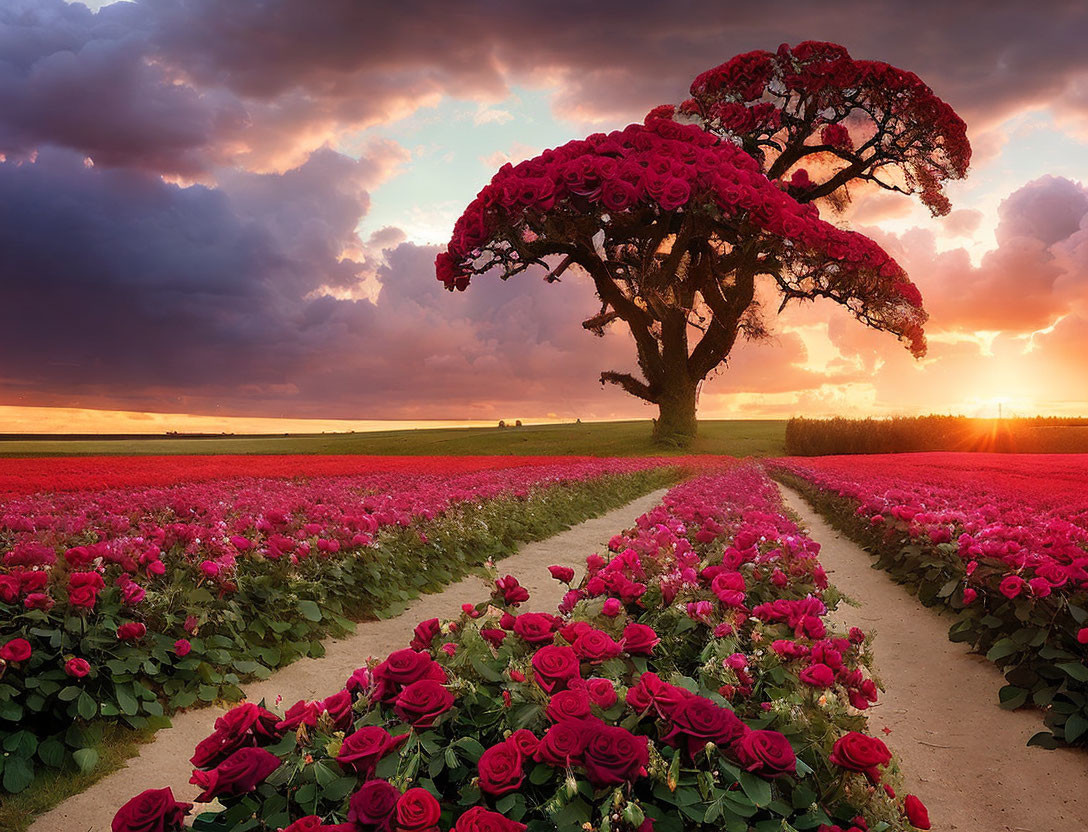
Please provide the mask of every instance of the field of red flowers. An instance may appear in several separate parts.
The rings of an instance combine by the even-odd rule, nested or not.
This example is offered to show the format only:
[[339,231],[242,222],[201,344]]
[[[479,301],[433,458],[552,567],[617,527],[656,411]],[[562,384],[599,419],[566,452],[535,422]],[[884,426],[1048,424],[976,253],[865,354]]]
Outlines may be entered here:
[[[465,604],[459,620],[420,622],[409,645],[364,664],[324,701],[300,701],[281,714],[249,702],[225,714],[191,756],[199,801],[208,804],[192,826],[203,832],[357,830],[504,830],[587,829],[667,832],[805,829],[827,831],[929,829],[927,810],[915,796],[897,794],[898,769],[886,744],[867,732],[864,711],[878,696],[869,673],[867,639],[862,631],[836,632],[825,616],[838,600],[815,556],[818,547],[784,515],[774,485],[751,463],[673,487],[662,503],[609,543],[609,557],[588,556],[586,575],[553,611],[524,612],[529,594],[510,576],[497,580],[490,600]],[[163,789],[146,791],[118,809],[113,830],[179,829],[191,806]],[[575,574],[569,567],[553,566],[553,577],[569,585]]]
[[321,477],[392,473],[416,474],[422,472],[447,475],[546,465],[585,465],[597,458],[565,456],[378,456],[285,454],[281,455],[199,455],[12,458],[0,459],[0,496],[26,494],[44,491],[84,491],[141,486],[168,486],[224,479]]
[[[676,476],[654,459],[199,457],[192,477],[184,473],[192,458],[9,460],[0,469],[17,472],[21,493],[0,501],[0,746],[0,786],[13,793],[28,786],[37,766],[94,768],[100,722],[111,719],[139,729],[160,724],[165,713],[222,697],[237,699],[242,677],[262,676],[302,655],[320,655],[323,635],[348,631],[351,617],[372,615],[506,553],[518,541],[546,536],[607,506],[620,504]],[[102,481],[142,481],[144,485],[97,489]],[[98,471],[75,490],[82,472]]]
[[771,467],[790,484],[798,485],[818,506],[879,556],[879,564],[914,589],[924,603],[949,607],[958,614],[949,636],[958,641],[970,641],[1004,670],[1008,684],[1001,692],[1002,705],[1011,709],[1030,703],[1043,709],[1049,730],[1033,739],[1037,744],[1088,743],[1088,512],[1088,455],[923,454],[779,459]]

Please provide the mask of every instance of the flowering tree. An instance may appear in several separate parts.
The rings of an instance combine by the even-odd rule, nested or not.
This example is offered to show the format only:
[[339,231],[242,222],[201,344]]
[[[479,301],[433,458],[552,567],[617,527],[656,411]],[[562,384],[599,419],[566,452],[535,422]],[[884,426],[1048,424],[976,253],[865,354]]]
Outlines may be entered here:
[[780,297],[779,312],[791,302],[827,298],[844,306],[865,325],[897,335],[918,357],[925,352],[921,295],[900,266],[872,240],[821,220],[818,202],[836,211],[849,201],[851,187],[870,186],[919,196],[936,216],[950,210],[941,183],[965,176],[971,155],[964,122],[915,75],[879,62],[854,60],[838,45],[809,42],[741,55],[697,77],[682,105],[656,107],[642,124],[572,142],[514,166],[504,165],[458,219],[449,246],[436,259],[437,277],[451,290],[465,290],[472,276],[497,269],[503,279],[539,265],[553,282],[573,265],[591,278],[602,305],[582,326],[600,336],[613,321],[622,320],[633,334],[642,378],[607,370],[600,378],[660,407],[654,437],[682,443],[694,436],[697,384],[726,359],[741,334],[751,339],[767,333],[756,282],[767,279]]

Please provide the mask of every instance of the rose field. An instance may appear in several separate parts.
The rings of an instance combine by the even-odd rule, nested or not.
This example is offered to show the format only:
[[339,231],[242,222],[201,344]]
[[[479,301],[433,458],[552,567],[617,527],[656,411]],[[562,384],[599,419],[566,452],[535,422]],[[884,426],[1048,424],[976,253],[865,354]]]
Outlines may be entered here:
[[[214,731],[191,752],[198,793],[195,829],[405,829],[585,829],[872,830],[930,828],[925,807],[915,796],[897,793],[898,771],[886,744],[869,733],[864,711],[878,699],[863,631],[836,632],[824,618],[838,600],[815,556],[818,548],[783,514],[775,488],[757,466],[737,463],[721,473],[701,476],[672,489],[662,503],[608,543],[608,556],[589,555],[584,579],[570,587],[556,610],[527,612],[530,596],[511,575],[495,581],[491,599],[465,604],[460,619],[422,621],[399,649],[361,665],[342,686],[321,701],[301,701],[274,712],[264,703],[240,704],[217,720]],[[164,789],[145,791],[119,808],[113,829],[179,828],[193,808]],[[575,570],[557,564],[550,569],[556,580],[571,584]]]
[[[540,538],[674,478],[674,469],[650,460],[475,458],[209,458],[198,461],[196,483],[178,484],[188,460],[178,457],[98,460],[5,460],[5,482],[17,493],[0,504],[0,730],[3,791],[20,793],[41,769],[95,769],[103,727],[116,722],[138,731],[163,725],[169,712],[222,698],[238,699],[240,679],[263,676],[301,656],[321,654],[323,635],[348,633],[355,618],[391,615],[408,600],[494,558],[502,557],[516,542]],[[80,476],[91,482],[141,482],[153,484],[101,490],[75,490]],[[230,471],[234,478],[200,481]]]
[[[916,454],[742,461],[725,457],[636,458],[534,457],[145,457],[14,459],[0,462],[7,493],[0,507],[0,738],[4,800],[37,814],[62,801],[32,829],[65,828],[68,795],[105,807],[93,830],[456,830],[797,830],[873,832],[930,828],[930,810],[956,815],[945,790],[903,766],[883,738],[896,718],[882,713],[883,685],[903,679],[876,636],[903,614],[890,609],[859,628],[820,558],[821,545],[798,526],[771,477],[795,488],[928,605],[943,605],[957,615],[949,636],[995,661],[1006,681],[959,707],[969,715],[990,707],[988,698],[1046,721],[1029,742],[1001,740],[1030,754],[1085,743],[1088,535],[1082,457]],[[643,514],[616,524],[594,554],[551,546],[550,592],[497,563],[527,541],[546,540],[571,525],[671,484]],[[248,697],[252,685],[271,683],[298,659],[320,663],[331,637],[349,645],[377,619],[396,625],[336,675],[325,675],[303,699]],[[130,736],[192,763],[188,780],[143,771],[141,792],[108,775],[142,747],[122,744]],[[424,620],[418,601],[475,571],[492,589],[452,588],[460,597]],[[201,730],[179,748],[170,716],[203,714]],[[15,819],[0,806],[0,822],[24,829],[33,817]]]

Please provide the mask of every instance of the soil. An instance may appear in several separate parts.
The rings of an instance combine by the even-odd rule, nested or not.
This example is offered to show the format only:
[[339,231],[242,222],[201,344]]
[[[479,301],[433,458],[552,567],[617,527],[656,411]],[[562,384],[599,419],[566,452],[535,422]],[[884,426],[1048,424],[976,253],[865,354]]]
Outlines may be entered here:
[[873,557],[828,525],[796,492],[781,486],[788,507],[800,516],[811,537],[821,544],[820,559],[832,583],[861,606],[840,606],[833,617],[842,623],[874,632],[875,672],[886,689],[869,713],[871,732],[883,738],[901,760],[907,788],[927,805],[934,830],[964,830],[968,832],[1076,832],[1088,829],[1088,752],[1068,749],[1050,750],[1026,746],[1027,739],[1044,728],[1039,712],[1029,708],[1011,712],[998,707],[998,689],[1006,682],[997,667],[946,637],[952,618],[927,608],[881,570],[873,569]]
[[[36,819],[29,832],[109,832],[113,816],[121,805],[144,789],[170,787],[178,800],[191,801],[200,789],[188,783],[193,768],[188,760],[196,744],[212,732],[213,723],[225,708],[209,707],[174,715],[171,728],[159,731],[128,764]],[[350,637],[326,642],[326,655],[319,659],[302,659],[273,674],[269,679],[244,686],[248,701],[264,701],[284,708],[301,699],[323,698],[335,692],[368,656],[381,656],[408,645],[417,622],[434,617],[444,619],[458,617],[462,602],[478,602],[487,596],[489,589],[478,576],[469,576],[437,593],[421,596],[406,612],[392,619],[361,623]],[[588,554],[603,550],[611,536],[634,525],[634,519],[658,504],[667,489],[661,489],[545,540],[522,546],[515,554],[498,562],[499,574],[512,574],[529,590],[532,609],[555,609],[566,587],[550,577],[547,567],[556,563],[581,569]]]

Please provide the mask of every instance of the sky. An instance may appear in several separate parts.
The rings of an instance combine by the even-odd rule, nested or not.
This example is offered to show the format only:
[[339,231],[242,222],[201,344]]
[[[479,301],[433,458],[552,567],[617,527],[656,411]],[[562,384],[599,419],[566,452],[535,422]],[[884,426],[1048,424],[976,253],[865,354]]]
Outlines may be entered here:
[[891,336],[864,329],[831,303],[787,310],[767,342],[740,345],[700,392],[700,416],[726,418],[927,413],[1088,415],[1088,6],[1080,2],[835,2],[524,3],[325,0],[144,0],[88,5],[57,0],[0,0],[0,431],[251,430],[316,419],[331,428],[389,419],[405,423],[650,417],[653,409],[598,381],[601,370],[634,370],[631,339],[618,329],[597,340],[579,325],[597,309],[592,288],[573,274],[550,286],[530,272],[508,282],[479,277],[467,292],[447,294],[434,278],[433,261],[461,210],[500,166],[598,130],[620,129],[660,103],[682,101],[694,75],[741,52],[811,39],[841,42],[857,58],[884,60],[917,73],[966,120],[975,155],[968,178],[947,188],[955,210],[939,220],[905,196],[863,195],[836,221],[870,235],[898,259],[921,290],[930,314],[928,356],[916,361]]

